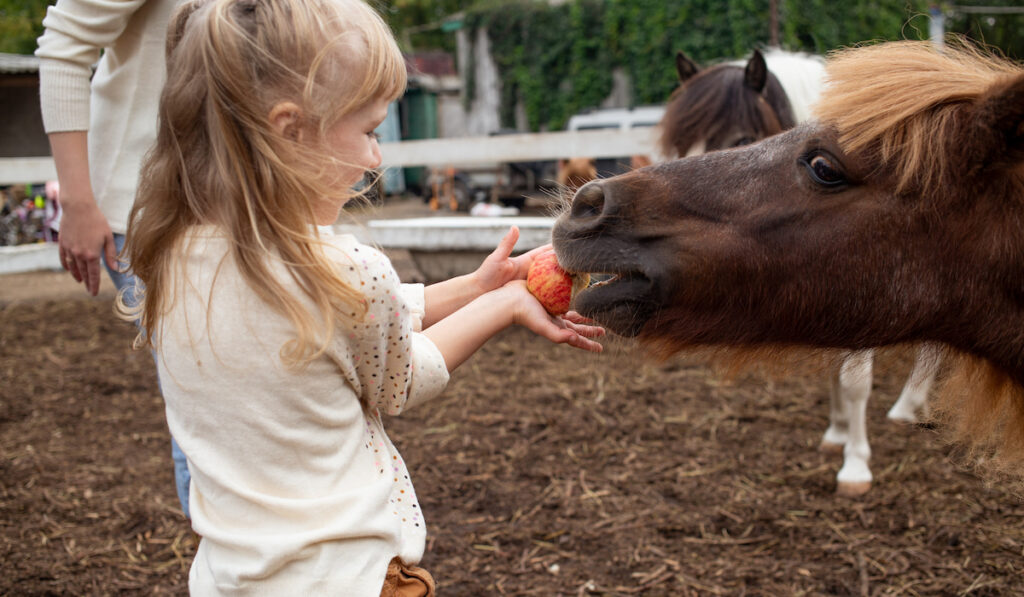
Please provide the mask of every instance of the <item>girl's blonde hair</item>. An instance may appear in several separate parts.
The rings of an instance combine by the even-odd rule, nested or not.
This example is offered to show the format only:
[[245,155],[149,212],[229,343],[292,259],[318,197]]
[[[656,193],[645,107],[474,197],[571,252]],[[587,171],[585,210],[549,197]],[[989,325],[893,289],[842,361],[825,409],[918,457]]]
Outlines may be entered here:
[[[187,228],[210,223],[224,230],[233,243],[231,255],[247,284],[272,308],[292,321],[298,335],[280,350],[284,363],[300,367],[323,353],[334,329],[341,323],[361,320],[367,310],[361,293],[342,279],[333,263],[324,254],[314,226],[315,202],[326,198],[345,201],[358,194],[348,188],[330,188],[328,172],[341,166],[324,145],[325,132],[341,119],[378,100],[392,101],[403,92],[406,82],[405,62],[386,23],[361,0],[193,0],[179,8],[169,25],[167,43],[167,81],[160,97],[158,137],[143,166],[140,184],[129,222],[125,257],[142,287],[141,303],[135,310],[118,301],[123,315],[141,318],[140,344],[151,345],[162,317],[174,304],[171,269]],[[283,101],[298,105],[302,136],[283,134],[270,123],[271,109]],[[314,314],[272,274],[271,259],[278,259],[313,304]]]

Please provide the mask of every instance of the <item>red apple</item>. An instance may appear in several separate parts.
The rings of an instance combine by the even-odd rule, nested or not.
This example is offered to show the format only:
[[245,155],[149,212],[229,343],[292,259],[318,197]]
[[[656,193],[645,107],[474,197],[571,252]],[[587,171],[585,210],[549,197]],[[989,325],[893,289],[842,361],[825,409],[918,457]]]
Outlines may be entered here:
[[527,277],[527,286],[529,290],[551,315],[564,315],[569,309],[570,303],[576,292],[586,287],[589,282],[589,274],[583,274],[571,275],[563,269],[558,262],[556,254],[552,251],[541,255],[534,259],[529,269]]

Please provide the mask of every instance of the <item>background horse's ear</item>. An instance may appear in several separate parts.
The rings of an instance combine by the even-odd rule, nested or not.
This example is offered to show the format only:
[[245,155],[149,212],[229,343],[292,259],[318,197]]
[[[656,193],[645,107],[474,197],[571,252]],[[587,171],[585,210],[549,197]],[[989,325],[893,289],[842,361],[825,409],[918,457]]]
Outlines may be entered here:
[[689,58],[682,50],[678,51],[677,52],[675,60],[678,77],[680,82],[685,82],[699,72],[700,69],[698,65]]
[[763,56],[759,51],[755,49],[745,68],[744,75],[744,85],[760,94],[764,89],[767,81],[768,70]]
[[976,122],[985,132],[991,148],[991,152],[986,161],[995,166],[1016,166],[1024,162],[1024,73],[995,86],[979,100],[975,108]]

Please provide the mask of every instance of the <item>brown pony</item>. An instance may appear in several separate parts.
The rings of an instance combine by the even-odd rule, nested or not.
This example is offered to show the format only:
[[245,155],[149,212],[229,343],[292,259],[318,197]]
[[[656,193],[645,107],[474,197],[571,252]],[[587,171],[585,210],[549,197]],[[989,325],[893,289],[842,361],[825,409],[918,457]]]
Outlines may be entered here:
[[721,347],[761,354],[798,348],[859,350],[905,343],[928,342],[943,345],[962,357],[965,383],[947,383],[940,410],[955,438],[980,451],[981,461],[1019,476],[1024,455],[1024,81],[1024,67],[963,45],[939,50],[927,42],[894,42],[836,52],[828,63],[829,82],[818,105],[817,119],[753,145],[682,159],[594,182],[581,188],[552,231],[560,261],[568,270],[610,274],[615,278],[579,293],[574,308],[622,335],[635,336],[662,355],[698,347]]

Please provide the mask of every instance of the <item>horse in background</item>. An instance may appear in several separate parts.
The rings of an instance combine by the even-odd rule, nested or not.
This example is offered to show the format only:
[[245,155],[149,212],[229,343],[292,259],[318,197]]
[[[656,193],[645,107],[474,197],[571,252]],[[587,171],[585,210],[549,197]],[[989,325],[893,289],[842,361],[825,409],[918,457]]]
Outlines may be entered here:
[[[730,62],[703,69],[681,51],[674,57],[680,84],[670,97],[661,124],[660,151],[666,157],[686,157],[723,149],[742,147],[790,129],[809,118],[812,106],[819,99],[825,75],[825,63],[822,57],[773,49],[764,54],[756,49],[747,61]],[[837,475],[837,493],[849,496],[861,495],[870,489],[872,476],[868,463],[871,454],[866,425],[866,407],[872,384],[873,351],[867,350],[849,355],[833,372],[830,382],[830,422],[819,445],[826,452],[844,452],[844,463]],[[925,345],[920,348],[912,371],[898,399],[887,414],[891,421],[916,423],[918,413],[927,414],[926,400],[937,373],[940,360],[937,349]]]
[[583,185],[597,178],[596,159],[588,157],[575,157],[558,160],[556,179],[559,188],[570,195]]
[[[576,158],[560,159],[557,164],[556,182],[559,190],[563,192],[567,201],[582,185],[599,177],[596,159],[585,157],[574,157]],[[631,155],[628,169],[633,170],[651,165],[653,161],[648,155]]]
[[1018,481],[1024,477],[1024,237],[1024,67],[965,45],[938,49],[929,42],[890,42],[836,52],[828,62],[829,81],[815,110],[815,119],[752,145],[682,159],[595,182],[582,187],[552,230],[559,261],[568,271],[612,274],[612,279],[584,290],[575,298],[574,309],[620,334],[635,337],[659,354],[699,347],[717,347],[756,359],[801,348],[855,351],[914,342],[943,347],[961,364],[938,395],[938,418],[975,464]]

